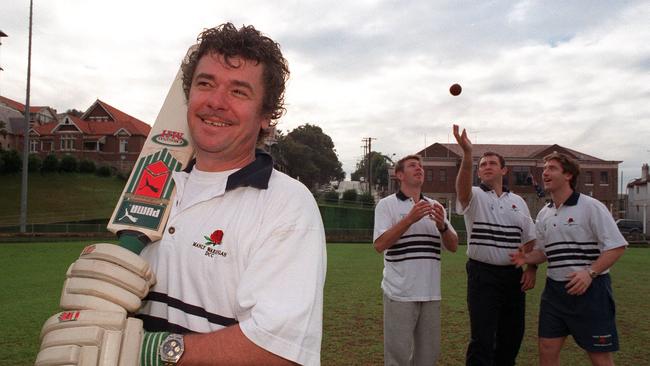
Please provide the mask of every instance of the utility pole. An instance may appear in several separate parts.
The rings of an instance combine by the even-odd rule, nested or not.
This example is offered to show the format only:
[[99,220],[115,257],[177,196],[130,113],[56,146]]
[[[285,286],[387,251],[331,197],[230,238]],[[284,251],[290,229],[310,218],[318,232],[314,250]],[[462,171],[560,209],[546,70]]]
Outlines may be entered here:
[[372,150],[371,146],[372,140],[376,140],[376,138],[371,137],[367,137],[362,139],[362,142],[364,142],[364,152],[367,151],[367,153],[365,153],[366,159],[368,187],[368,190],[369,194],[372,194],[372,177],[371,158],[371,154]]
[[25,120],[25,127],[23,135],[24,137],[22,172],[21,193],[20,226],[20,233],[26,233],[27,216],[27,200],[28,178],[28,172],[29,142],[30,114],[30,89],[31,67],[32,30],[33,1],[30,0],[29,31],[27,72],[26,95],[25,112],[24,110]]

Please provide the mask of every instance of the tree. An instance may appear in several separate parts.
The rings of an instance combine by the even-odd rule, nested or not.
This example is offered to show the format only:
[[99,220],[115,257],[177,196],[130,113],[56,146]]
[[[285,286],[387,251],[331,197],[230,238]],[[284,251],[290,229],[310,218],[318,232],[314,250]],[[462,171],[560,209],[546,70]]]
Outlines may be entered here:
[[75,116],[76,117],[81,117],[83,114],[83,112],[73,108],[74,109],[68,109],[65,113],[69,115]]
[[367,168],[368,156],[370,157],[370,162],[373,184],[379,184],[380,188],[384,190],[388,187],[388,174],[389,162],[392,160],[387,156],[380,153],[381,152],[372,151],[364,157],[364,159],[357,164],[357,169],[351,175],[351,179],[354,181],[359,181],[361,177],[368,178],[368,172]]
[[281,166],[286,173],[304,183],[308,188],[313,189],[318,184],[326,184],[334,180],[341,180],[345,179],[345,173],[342,169],[342,165],[338,158],[332,139],[316,125],[306,124],[295,128],[285,136],[280,132],[277,140],[277,144],[271,148],[271,152],[277,164]]

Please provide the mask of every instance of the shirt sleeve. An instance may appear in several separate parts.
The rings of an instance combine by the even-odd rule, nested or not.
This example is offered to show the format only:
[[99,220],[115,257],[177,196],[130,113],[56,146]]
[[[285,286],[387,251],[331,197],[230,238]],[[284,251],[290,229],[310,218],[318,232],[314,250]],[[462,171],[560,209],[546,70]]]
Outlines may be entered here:
[[590,228],[595,235],[600,245],[602,245],[602,250],[605,251],[623,246],[628,246],[627,242],[620,232],[611,214],[606,207],[606,206],[599,201],[593,199],[592,203],[590,219]]
[[543,225],[544,225],[543,221],[544,213],[546,210],[546,208],[542,208],[538,214],[536,220],[535,225],[536,239],[536,243],[534,249],[545,251],[545,234]]
[[390,212],[388,201],[391,197],[392,196],[380,200],[375,208],[374,217],[374,221],[373,242],[377,240],[383,233],[391,228],[394,224],[394,220]]
[[473,186],[471,190],[471,196],[470,201],[467,206],[463,208],[461,203],[457,197],[456,202],[456,213],[460,215],[465,215],[468,211],[477,209],[476,208],[477,202],[477,194],[480,194],[481,190],[481,188]]
[[529,209],[525,201],[520,196],[520,201],[521,213],[523,217],[522,220],[522,245],[532,240],[535,240],[537,236],[536,233],[536,228],[531,216]]
[[305,365],[318,365],[320,361],[320,351],[322,335],[322,322],[323,292],[326,269],[325,235],[319,210],[312,196],[305,188],[303,192],[295,192],[282,198],[284,202],[267,207],[269,219],[265,221],[259,235],[260,243],[252,248],[237,291],[237,311],[240,328],[246,337],[259,346],[286,359]]

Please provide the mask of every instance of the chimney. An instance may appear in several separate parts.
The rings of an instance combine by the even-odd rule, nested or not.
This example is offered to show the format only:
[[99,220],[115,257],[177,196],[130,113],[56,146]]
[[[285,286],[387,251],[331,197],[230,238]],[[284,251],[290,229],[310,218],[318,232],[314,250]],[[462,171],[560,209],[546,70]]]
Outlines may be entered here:
[[643,179],[647,181],[650,181],[650,176],[649,167],[647,163],[646,163],[642,165],[642,172],[641,179]]

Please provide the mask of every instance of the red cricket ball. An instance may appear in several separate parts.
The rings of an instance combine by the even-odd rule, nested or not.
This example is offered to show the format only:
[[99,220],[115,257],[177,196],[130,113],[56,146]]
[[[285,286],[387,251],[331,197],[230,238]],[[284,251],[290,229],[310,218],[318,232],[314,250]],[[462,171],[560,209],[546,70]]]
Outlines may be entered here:
[[459,84],[455,83],[456,84],[451,85],[450,90],[449,88],[450,93],[454,96],[457,96],[461,94],[462,90],[461,86]]

